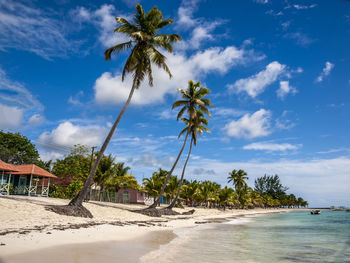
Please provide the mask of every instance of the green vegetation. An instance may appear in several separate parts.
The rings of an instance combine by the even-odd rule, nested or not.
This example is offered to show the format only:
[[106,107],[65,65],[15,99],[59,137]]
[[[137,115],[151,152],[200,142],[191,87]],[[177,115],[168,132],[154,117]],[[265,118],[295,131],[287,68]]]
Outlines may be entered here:
[[[246,182],[248,178],[246,172],[242,170],[233,170],[228,178],[228,182],[234,181],[234,189],[227,186],[221,188],[221,186],[215,182],[207,181],[200,182],[183,180],[179,197],[183,200],[190,206],[203,206],[209,208],[219,208],[226,209],[226,207],[246,209],[249,208],[249,209],[257,207],[261,208],[294,207],[305,207],[309,204],[300,197],[296,198],[293,194],[288,195],[284,192],[277,197],[274,197],[267,193],[261,193],[249,187]],[[154,173],[151,178],[145,178],[143,181],[143,190],[150,196],[154,197],[159,194],[160,188],[164,181],[167,174],[167,172],[159,168],[159,171]],[[174,199],[174,185],[178,184],[178,181],[174,175],[167,185],[165,189],[164,194],[168,201],[173,203]],[[279,184],[277,189],[288,189],[280,184]],[[279,183],[278,174],[273,177],[277,177]],[[258,180],[264,177],[262,177],[257,179]]]
[[36,149],[34,144],[26,137],[18,133],[14,133],[8,132],[6,133],[0,130],[0,159],[6,163],[17,164],[24,164],[33,163],[37,164],[40,162],[39,155],[38,151]]

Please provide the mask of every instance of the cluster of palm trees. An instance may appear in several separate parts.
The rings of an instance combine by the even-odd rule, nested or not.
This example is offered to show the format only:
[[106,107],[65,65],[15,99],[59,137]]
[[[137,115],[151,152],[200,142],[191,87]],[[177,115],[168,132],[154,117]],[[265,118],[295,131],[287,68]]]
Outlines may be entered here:
[[[247,173],[242,170],[234,170],[229,173],[228,183],[233,182],[233,188],[226,186],[222,188],[219,184],[211,181],[205,181],[201,182],[194,180],[191,181],[178,179],[176,176],[171,176],[165,188],[164,196],[170,203],[173,207],[175,204],[181,206],[185,203],[190,206],[203,206],[209,208],[221,208],[225,209],[226,207],[237,208],[253,208],[257,207],[261,208],[294,207],[304,207],[308,206],[307,201],[304,201],[301,197],[297,198],[292,194],[288,195],[284,193],[275,198],[268,194],[261,193],[248,187],[246,180],[248,180]],[[167,171],[160,169],[158,171],[153,173],[152,177],[143,179],[143,183],[142,190],[146,192],[149,196],[156,197],[159,195],[162,186],[168,173]],[[177,193],[180,188],[180,194]]]

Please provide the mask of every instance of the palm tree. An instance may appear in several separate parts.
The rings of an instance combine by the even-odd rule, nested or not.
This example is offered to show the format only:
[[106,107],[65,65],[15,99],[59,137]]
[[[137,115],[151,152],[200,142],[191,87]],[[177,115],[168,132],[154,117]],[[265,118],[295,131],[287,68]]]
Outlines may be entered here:
[[240,202],[241,200],[242,195],[247,188],[247,184],[245,180],[247,180],[248,179],[247,174],[244,170],[238,170],[238,171],[234,169],[231,173],[229,173],[230,176],[226,179],[228,179],[228,183],[233,182],[237,195],[238,193],[238,198]]
[[144,178],[143,181],[143,187],[142,185],[143,191],[144,191],[150,196],[156,198],[159,194],[162,186],[168,173],[168,172],[160,168],[159,169],[158,171],[153,173],[151,178]]
[[166,208],[171,209],[175,206],[175,205],[177,201],[182,185],[184,177],[187,164],[189,160],[192,149],[192,145],[196,146],[197,144],[197,139],[198,135],[196,134],[202,135],[204,130],[210,134],[210,130],[204,126],[202,125],[208,125],[208,120],[204,118],[204,114],[200,111],[198,111],[195,117],[192,120],[185,118],[180,119],[185,122],[187,127],[181,131],[182,132],[178,135],[180,136],[186,132],[189,132],[191,135],[191,140],[188,154],[183,168],[181,177],[178,189],[177,190],[176,197],[172,200],[171,204]]
[[198,189],[199,185],[199,184],[196,180],[189,182],[188,182],[185,180],[184,179],[181,194],[181,196],[187,200],[187,198],[190,202],[191,206],[193,206],[193,203],[194,197]]
[[166,197],[168,201],[172,201],[176,195],[178,187],[179,187],[180,181],[181,180],[178,180],[177,176],[171,176],[167,185],[164,192],[165,196]]
[[103,158],[102,158],[97,171],[96,170],[96,175],[94,179],[95,183],[100,186],[102,192],[103,191],[105,190],[105,187],[106,181],[114,175],[116,171],[115,166],[115,157],[111,156],[113,155],[109,155],[107,156],[103,156]]
[[[133,83],[127,100],[104,142],[101,148],[82,190],[68,205],[81,208],[76,211],[82,210],[82,202],[87,193],[101,159],[120,121],[130,102],[135,90],[140,87],[141,83],[148,75],[149,85],[153,87],[152,63],[158,67],[164,69],[168,74],[171,79],[172,75],[165,61],[166,57],[155,48],[163,48],[171,53],[173,50],[172,42],[180,41],[180,36],[176,34],[159,34],[159,30],[172,23],[172,19],[163,20],[163,15],[155,6],[146,14],[140,4],[136,4],[136,12],[134,16],[133,23],[128,22],[125,18],[117,17],[116,20],[121,25],[114,30],[115,33],[121,33],[129,37],[130,41],[113,46],[105,51],[105,60],[107,61],[111,59],[112,54],[117,54],[124,50],[131,49],[131,53],[128,58],[123,69],[122,76],[122,82],[128,72],[133,74]],[[85,216],[92,217],[91,213],[84,209],[87,214]]]
[[116,170],[116,176],[125,176],[128,172],[130,169],[131,168],[127,166],[125,167],[124,168],[124,164],[123,162],[121,163],[117,163],[115,164]]
[[[197,112],[200,110],[204,113],[210,116],[211,115],[207,107],[209,106],[213,107],[209,99],[203,98],[210,93],[210,90],[201,86],[200,87],[200,82],[195,83],[190,79],[187,90],[179,89],[178,90],[182,95],[182,100],[176,101],[171,108],[175,109],[174,108],[182,106],[182,107],[177,116],[177,120],[179,120],[187,109],[188,116],[190,121],[191,121],[197,116]],[[160,199],[164,192],[167,183],[174,170],[183,151],[185,147],[190,130],[186,130],[186,134],[183,145],[162,187],[161,191],[154,204],[148,208],[155,208]]]

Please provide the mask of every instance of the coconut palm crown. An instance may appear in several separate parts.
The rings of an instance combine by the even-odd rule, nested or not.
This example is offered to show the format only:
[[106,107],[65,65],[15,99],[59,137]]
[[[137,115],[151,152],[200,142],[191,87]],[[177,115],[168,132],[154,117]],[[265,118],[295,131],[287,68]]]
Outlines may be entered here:
[[149,85],[153,87],[152,63],[163,69],[172,77],[171,73],[166,63],[165,64],[166,57],[157,50],[157,48],[162,48],[171,53],[173,50],[172,42],[180,41],[181,37],[176,34],[159,34],[159,30],[174,22],[172,19],[163,20],[163,15],[155,6],[146,14],[140,4],[136,4],[136,13],[134,14],[133,23],[131,23],[124,18],[118,17],[115,18],[118,24],[122,24],[113,31],[116,33],[121,33],[127,36],[130,40],[126,42],[118,44],[110,48],[105,51],[105,60],[107,61],[111,59],[112,54],[117,54],[125,50],[132,49],[130,54],[124,66],[122,74],[122,80],[124,80],[127,73],[133,73],[134,77],[133,84],[138,88],[146,75],[148,75]]
[[188,87],[187,90],[179,89],[178,90],[182,95],[182,99],[175,102],[172,107],[174,110],[174,108],[182,106],[182,107],[177,116],[177,121],[181,118],[186,110],[187,110],[190,119],[195,118],[197,111],[200,110],[211,117],[212,116],[207,107],[215,107],[211,104],[210,99],[204,97],[210,93],[210,90],[200,85],[200,82],[194,83],[191,79],[188,83]]

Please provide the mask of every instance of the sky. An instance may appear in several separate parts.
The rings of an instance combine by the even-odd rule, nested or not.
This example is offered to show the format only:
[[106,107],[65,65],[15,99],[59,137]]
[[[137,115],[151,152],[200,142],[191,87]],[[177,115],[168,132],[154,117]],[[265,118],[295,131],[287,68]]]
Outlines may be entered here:
[[[174,78],[169,79],[165,72],[153,66],[154,87],[149,87],[146,80],[136,92],[106,152],[131,168],[131,172],[140,182],[159,168],[170,170],[185,138],[177,138],[185,124],[176,121],[177,110],[171,110],[172,103],[180,98],[177,88],[186,89],[190,79],[211,90],[209,97],[216,108],[211,109],[213,117],[209,119],[210,134],[204,134],[193,149],[186,174],[186,179],[211,180],[226,186],[229,171],[243,169],[248,173],[248,185],[253,187],[256,177],[278,174],[283,184],[291,188],[287,191],[308,200],[311,207],[335,205],[350,205],[350,142],[349,137],[350,121],[350,2],[338,0],[237,0],[233,1],[215,0],[159,1],[144,0],[140,2],[146,11],[156,5],[162,12],[165,19],[172,18],[175,22],[161,32],[182,35],[182,41],[175,44],[173,54],[162,51]],[[51,1],[24,1],[0,0],[0,129],[4,131],[19,132],[31,139],[38,149],[43,160],[62,158],[67,155],[75,144],[100,147],[108,131],[125,102],[131,87],[131,76],[121,81],[121,71],[129,53],[123,53],[106,62],[103,54],[106,49],[129,39],[112,31],[117,27],[115,17],[132,18],[137,0],[83,1],[55,0]],[[184,153],[175,172],[179,176],[186,157]]]

